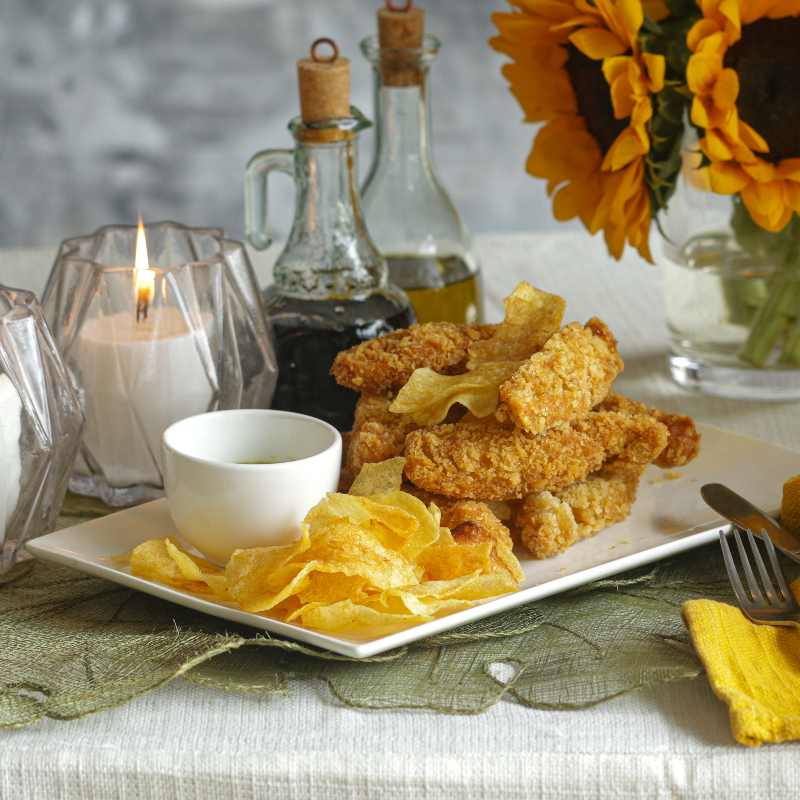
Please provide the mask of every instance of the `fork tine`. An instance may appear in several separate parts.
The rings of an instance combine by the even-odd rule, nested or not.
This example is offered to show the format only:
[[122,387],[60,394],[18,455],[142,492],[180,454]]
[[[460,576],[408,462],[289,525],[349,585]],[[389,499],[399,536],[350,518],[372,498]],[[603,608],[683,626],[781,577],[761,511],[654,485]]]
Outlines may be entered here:
[[752,532],[748,529],[747,533],[751,550],[759,573],[761,577],[764,591],[770,604],[774,606],[780,604],[781,600],[778,596],[772,583],[771,578],[766,568]]
[[784,600],[790,601],[794,597],[783,572],[778,563],[776,553],[772,542],[766,530],[762,528],[761,532],[771,564],[773,572],[777,580],[780,592]]
[[725,565],[733,591],[740,605],[744,608],[752,605],[752,601],[745,591],[737,572],[732,556],[728,542],[724,533],[720,531],[719,536]]
[[749,592],[752,602],[764,604],[764,600],[759,588],[751,567],[740,536],[738,530],[734,528],[734,534],[746,579],[747,579]]

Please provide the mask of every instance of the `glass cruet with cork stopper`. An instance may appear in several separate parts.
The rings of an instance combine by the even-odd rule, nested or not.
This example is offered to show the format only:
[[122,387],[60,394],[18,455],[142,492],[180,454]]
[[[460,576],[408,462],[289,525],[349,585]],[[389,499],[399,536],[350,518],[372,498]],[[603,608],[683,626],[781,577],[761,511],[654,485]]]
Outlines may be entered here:
[[[330,39],[319,39],[311,47],[311,57],[298,61],[301,115],[288,124],[296,142],[295,150],[266,150],[255,155],[248,165],[245,178],[246,228],[249,241],[258,249],[267,249],[273,240],[268,224],[267,177],[274,169],[293,176],[296,184],[296,212],[288,241],[273,267],[274,282],[264,290],[263,298],[275,332],[279,376],[271,407],[311,415],[329,422],[340,430],[351,429],[358,393],[337,384],[329,372],[336,354],[361,342],[412,324],[416,321],[408,296],[389,281],[386,262],[366,231],[357,184],[357,144],[359,132],[372,124],[349,104],[350,61],[338,55],[338,46]],[[332,57],[322,57],[317,51],[325,45],[334,48]]]
[[440,48],[440,41],[424,32],[424,10],[407,1],[403,7],[396,7],[388,0],[387,7],[377,10],[378,34],[362,41],[361,48],[374,70],[376,132],[373,162],[362,191],[362,203],[370,234],[389,263],[390,278],[408,293],[420,322],[447,321],[458,323],[479,323],[481,316],[479,269],[470,234],[438,177],[432,160],[429,69]]

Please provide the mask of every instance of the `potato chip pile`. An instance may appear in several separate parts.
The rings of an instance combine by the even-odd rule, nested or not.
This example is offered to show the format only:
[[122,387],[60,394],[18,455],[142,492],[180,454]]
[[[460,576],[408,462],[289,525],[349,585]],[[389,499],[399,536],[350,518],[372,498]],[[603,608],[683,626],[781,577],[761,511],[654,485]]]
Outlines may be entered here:
[[449,529],[441,526],[441,511],[400,489],[404,459],[366,466],[348,494],[330,494],[309,512],[302,526],[302,538],[289,545],[235,551],[224,571],[188,552],[172,537],[144,542],[127,557],[133,575],[196,593],[217,595],[221,600],[237,603],[244,611],[265,615],[325,631],[345,631],[371,626],[406,625],[430,621],[437,615],[468,606],[473,601],[513,591],[524,575],[507,542],[500,540],[458,543]]

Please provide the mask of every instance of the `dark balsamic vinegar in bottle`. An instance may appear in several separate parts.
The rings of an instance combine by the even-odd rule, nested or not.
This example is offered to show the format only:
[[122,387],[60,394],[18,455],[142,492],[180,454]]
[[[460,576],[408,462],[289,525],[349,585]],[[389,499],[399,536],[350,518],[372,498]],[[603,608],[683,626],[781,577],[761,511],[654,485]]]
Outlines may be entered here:
[[[272,243],[267,221],[267,174],[275,169],[294,176],[297,192],[295,219],[289,238],[274,267],[274,283],[264,291],[264,301],[275,332],[279,372],[272,408],[304,413],[324,420],[343,431],[351,429],[358,393],[337,384],[329,372],[336,354],[361,342],[412,324],[416,319],[407,294],[389,282],[387,264],[368,235],[361,210],[357,179],[357,142],[360,131],[372,124],[349,104],[349,60],[338,57],[337,47],[329,40],[318,40],[312,47],[312,57],[298,62],[302,114],[288,125],[297,143],[294,150],[269,150],[255,155],[248,166],[245,184],[248,240],[258,249],[264,249]],[[334,48],[333,58],[322,59],[315,52],[325,42]]]

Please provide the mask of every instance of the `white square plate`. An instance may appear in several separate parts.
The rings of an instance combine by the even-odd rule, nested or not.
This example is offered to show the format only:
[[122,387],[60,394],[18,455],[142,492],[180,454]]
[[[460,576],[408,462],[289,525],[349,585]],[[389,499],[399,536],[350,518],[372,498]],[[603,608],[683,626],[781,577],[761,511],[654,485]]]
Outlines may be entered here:
[[543,560],[535,560],[521,547],[516,552],[526,576],[518,592],[492,599],[423,624],[408,627],[374,628],[340,634],[329,634],[245,612],[232,604],[186,592],[130,575],[130,568],[118,564],[110,557],[126,553],[146,540],[176,534],[165,499],[126,510],[35,539],[28,544],[27,550],[37,557],[107,579],[206,613],[356,658],[367,657],[554,594],[711,542],[717,538],[719,529],[728,527],[701,499],[700,486],[712,482],[726,485],[769,513],[779,509],[783,482],[800,472],[800,452],[706,425],[698,425],[702,438],[700,455],[690,464],[675,471],[680,477],[668,478],[666,472],[651,466],[641,480],[637,500],[628,519],[572,546],[565,553]]

